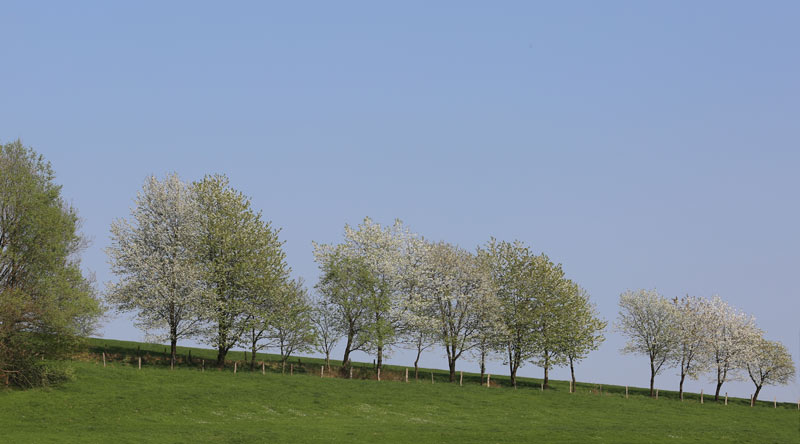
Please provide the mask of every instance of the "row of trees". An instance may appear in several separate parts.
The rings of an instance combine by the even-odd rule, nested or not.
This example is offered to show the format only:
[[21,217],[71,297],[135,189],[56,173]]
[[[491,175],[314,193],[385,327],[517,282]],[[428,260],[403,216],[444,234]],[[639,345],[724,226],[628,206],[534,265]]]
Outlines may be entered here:
[[416,350],[415,375],[420,355],[426,349],[437,346],[443,349],[447,358],[451,381],[455,380],[457,361],[466,355],[478,358],[483,376],[486,360],[494,356],[501,357],[508,367],[512,383],[516,386],[516,371],[526,363],[533,363],[544,368],[545,385],[553,366],[570,365],[574,381],[574,364],[600,345],[606,323],[599,318],[585,291],[566,277],[560,265],[554,263],[544,254],[535,254],[520,241],[511,243],[492,239],[473,253],[445,242],[432,242],[406,229],[399,220],[389,227],[383,227],[367,218],[357,228],[345,226],[344,242],[337,244],[314,244],[315,256],[322,272],[317,288],[321,296],[317,313],[325,313],[324,324],[334,339],[340,337],[344,339],[343,372],[349,365],[351,352],[358,351],[374,354],[379,370],[385,357],[394,347],[405,346]]
[[312,342],[310,297],[301,280],[291,280],[277,229],[251,208],[250,199],[230,186],[226,176],[211,175],[192,183],[186,183],[173,173],[162,180],[150,176],[137,196],[129,219],[115,220],[111,227],[111,245],[107,250],[113,272],[121,278],[108,286],[108,300],[120,310],[136,312],[138,326],[149,332],[165,331],[171,346],[171,361],[175,361],[177,340],[195,336],[217,349],[217,362],[221,367],[229,350],[235,346],[246,346],[252,351],[251,367],[257,351],[269,345],[277,346],[285,360],[294,351]]
[[652,397],[655,377],[667,368],[677,368],[680,376],[679,392],[682,399],[684,381],[687,376],[696,379],[711,372],[716,383],[715,400],[719,400],[720,388],[727,381],[749,377],[755,386],[753,402],[757,400],[761,388],[765,385],[787,384],[794,378],[795,369],[791,356],[783,344],[765,339],[763,330],[757,327],[754,318],[728,304],[716,295],[710,299],[688,296],[681,298],[667,299],[654,290],[625,291],[620,297],[618,329],[630,339],[622,352],[647,355],[650,362],[650,391]]
[[[432,242],[407,230],[399,221],[387,228],[366,219],[356,228],[346,226],[343,243],[313,246],[322,273],[316,286],[319,296],[313,301],[301,280],[291,278],[277,230],[251,208],[250,199],[231,187],[226,176],[214,175],[186,184],[175,174],[162,179],[148,177],[129,217],[112,223],[112,243],[106,252],[119,281],[108,286],[107,299],[121,311],[135,311],[138,325],[149,332],[167,332],[173,364],[178,339],[197,337],[218,349],[218,363],[223,366],[227,352],[234,346],[248,347],[252,357],[266,346],[279,349],[284,365],[290,354],[315,348],[325,355],[327,364],[337,343],[344,341],[343,372],[349,367],[351,352],[374,353],[379,370],[385,357],[398,346],[416,350],[415,371],[422,351],[438,346],[446,353],[452,382],[458,361],[466,355],[478,359],[483,377],[487,359],[502,358],[515,386],[517,370],[527,362],[543,367],[545,383],[553,366],[569,365],[574,383],[574,365],[602,343],[604,326],[587,294],[544,254],[534,254],[522,243],[491,240],[473,252],[442,242]],[[0,337],[0,376],[8,383],[26,386],[42,384],[64,377],[41,360],[66,356],[92,329],[104,310],[91,281],[81,273],[79,253],[86,245],[76,211],[63,200],[49,163],[18,141],[0,146]],[[764,384],[787,384],[795,375],[793,360],[782,344],[767,340],[752,318],[717,298],[666,299],[655,291],[639,290],[621,295],[618,329],[630,338],[623,351],[648,355],[651,364],[651,395],[655,377],[669,366],[679,369],[681,395],[685,378],[713,373],[717,399],[724,382],[748,376],[755,385],[755,400]]]
[[[399,221],[384,227],[367,218],[358,227],[345,226],[343,243],[314,245],[314,253],[321,270],[316,299],[311,299],[301,280],[291,280],[278,232],[250,207],[250,199],[230,186],[225,176],[214,175],[186,184],[175,174],[160,180],[150,176],[138,195],[129,220],[119,219],[112,224],[112,244],[108,251],[113,271],[121,277],[118,283],[109,285],[108,299],[120,309],[136,311],[139,325],[149,331],[167,331],[174,363],[177,340],[196,336],[218,349],[218,365],[224,365],[226,353],[234,346],[250,348],[253,366],[256,352],[266,347],[278,348],[284,365],[290,354],[314,348],[324,354],[329,368],[331,352],[341,340],[344,344],[342,373],[347,375],[352,352],[373,353],[379,371],[386,356],[399,346],[416,350],[415,375],[422,351],[436,346],[444,350],[453,382],[458,361],[466,356],[477,358],[483,376],[487,359],[502,358],[516,387],[518,369],[529,362],[543,368],[545,386],[552,367],[569,365],[574,383],[574,366],[602,342],[606,322],[600,319],[585,290],[566,277],[562,267],[543,254],[535,254],[524,243],[492,240],[472,252],[444,242],[432,242],[410,231]],[[783,345],[765,340],[752,319],[717,299],[688,298],[669,300],[652,290],[623,293],[618,328],[631,339],[623,351],[647,354],[651,362],[651,394],[656,375],[669,366],[680,368],[680,393],[686,376],[695,378],[712,369],[716,371],[716,398],[723,383],[746,372],[756,385],[756,398],[763,384],[784,383],[793,377],[794,366]]]

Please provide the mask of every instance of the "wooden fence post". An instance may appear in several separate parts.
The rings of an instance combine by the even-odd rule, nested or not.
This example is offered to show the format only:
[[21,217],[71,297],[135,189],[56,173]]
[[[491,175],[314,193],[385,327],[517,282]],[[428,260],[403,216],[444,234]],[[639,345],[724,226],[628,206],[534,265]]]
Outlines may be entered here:
[[380,378],[380,374],[381,370],[379,367],[377,370],[377,380],[379,381],[381,380]]
[[657,400],[659,396],[659,389],[656,389],[656,395],[655,399]]
[[704,395],[703,390],[701,387],[701,392],[700,396],[701,394],[700,403],[703,404],[704,404]]
[[625,391],[625,398],[628,399],[628,387],[626,384]]
[[463,371],[460,371],[460,376],[459,385],[462,386],[463,386]]
[[775,395],[774,402],[774,408],[777,408],[777,398]]
[[261,362],[262,366],[262,375],[266,374],[265,373],[265,362],[263,361]]
[[138,369],[141,370],[141,356],[139,356],[138,359]]
[[238,361],[235,361],[234,366],[234,374],[236,374],[237,373]]
[[542,381],[540,384],[540,391],[543,392],[544,383]]
[[105,369],[106,366],[106,361],[105,352],[102,353],[103,365]]
[[321,366],[320,371],[321,377],[324,377],[324,366]]
[[751,393],[750,398],[750,406],[753,407],[753,396]]
[[349,372],[349,379],[353,379],[353,369],[354,368],[350,367]]
[[489,374],[487,374],[487,388],[491,387],[490,386],[490,379],[491,375]]
[[728,394],[726,391],[725,396],[725,404],[723,405],[727,406],[728,404]]
[[599,387],[600,395],[602,395],[602,384],[600,384]]
[[293,374],[293,365],[294,364],[290,363],[290,376],[294,375]]
[[434,383],[434,375],[432,370],[431,372],[431,379],[433,385]]
[[405,382],[408,383],[408,368],[405,368]]
[[204,372],[204,359],[202,359],[201,362],[201,371]]

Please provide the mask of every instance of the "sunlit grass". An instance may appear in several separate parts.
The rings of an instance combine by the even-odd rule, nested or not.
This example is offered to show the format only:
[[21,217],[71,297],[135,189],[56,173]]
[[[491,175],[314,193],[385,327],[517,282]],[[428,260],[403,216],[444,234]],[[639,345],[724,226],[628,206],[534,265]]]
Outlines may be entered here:
[[[732,400],[728,406],[707,401],[702,405],[693,398],[681,403],[666,392],[657,400],[646,397],[642,389],[631,389],[629,400],[624,397],[624,387],[583,385],[574,394],[568,393],[568,382],[554,381],[552,390],[539,391],[539,381],[525,379],[520,389],[478,386],[478,376],[465,373],[464,386],[446,383],[446,372],[435,372],[435,384],[431,384],[429,369],[419,382],[403,383],[404,368],[388,368],[385,376],[391,380],[376,381],[370,364],[362,364],[361,374],[364,379],[319,378],[320,359],[302,358],[293,375],[279,373],[276,366],[262,375],[260,369],[232,372],[232,364],[222,372],[209,366],[215,352],[192,348],[193,364],[183,363],[171,371],[166,363],[155,360],[164,347],[96,339],[93,352],[108,350],[106,368],[99,358],[75,363],[77,379],[58,388],[0,392],[0,443],[55,442],[495,442],[726,442],[783,443],[800,442],[800,413],[787,404],[775,410],[767,402],[755,408],[746,407],[746,400]],[[138,371],[137,344],[149,361]],[[207,359],[205,372],[198,367],[197,359]],[[493,376],[491,380],[507,384],[507,379]],[[240,352],[231,356],[231,360],[244,358]]]

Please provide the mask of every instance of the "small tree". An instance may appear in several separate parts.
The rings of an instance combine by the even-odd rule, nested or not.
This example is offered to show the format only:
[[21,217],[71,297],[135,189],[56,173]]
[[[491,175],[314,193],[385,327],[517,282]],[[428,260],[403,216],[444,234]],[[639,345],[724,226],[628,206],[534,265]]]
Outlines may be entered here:
[[680,399],[683,400],[683,388],[685,379],[687,375],[695,379],[707,368],[707,352],[708,348],[710,308],[708,302],[696,297],[687,296],[681,299],[673,299],[674,309],[673,313],[675,330],[675,345],[670,355],[670,360],[679,370],[680,377],[679,390]]
[[245,319],[241,322],[244,326],[244,331],[242,339],[243,345],[250,349],[251,353],[250,367],[251,371],[255,369],[256,359],[256,354],[260,351],[270,346],[268,340],[270,336],[272,323],[275,317],[279,314],[282,286],[278,286],[250,295],[245,302],[246,307],[243,311]]
[[330,373],[330,355],[342,336],[340,325],[335,307],[329,302],[324,299],[319,299],[314,303],[311,315],[311,320],[314,327],[316,338],[314,342],[314,348],[325,355],[325,364]]
[[643,354],[648,356],[650,364],[650,396],[654,396],[654,384],[655,376],[661,372],[675,346],[676,339],[674,321],[674,305],[654,290],[638,290],[621,293],[619,304],[620,309],[617,327],[619,331],[628,337],[628,342],[622,350],[625,353]]
[[162,181],[153,176],[147,178],[141,192],[138,193],[129,220],[121,219],[115,220],[111,226],[111,246],[106,249],[113,273],[120,277],[119,282],[108,284],[107,298],[119,311],[136,311],[137,325],[148,333],[154,330],[166,330],[166,338],[170,343],[170,361],[175,364],[177,340],[198,334],[200,323],[200,308],[204,293],[201,283],[202,271],[195,258],[195,253],[199,239],[199,216],[198,207],[187,184],[181,181],[177,174],[169,174]]
[[369,338],[364,334],[368,311],[364,299],[373,286],[373,276],[360,258],[353,258],[341,252],[341,246],[331,248],[315,244],[315,256],[322,272],[319,282],[316,287],[325,302],[333,311],[337,328],[343,335],[345,339],[345,344],[342,362],[342,375],[346,375],[350,365],[350,356],[352,352],[364,350]]
[[597,350],[604,339],[603,332],[607,325],[607,321],[600,319],[595,306],[590,302],[588,293],[578,285],[573,283],[569,286],[570,298],[567,304],[566,311],[569,315],[568,321],[564,326],[562,347],[561,354],[567,358],[569,364],[573,390],[576,384],[574,365],[585,358],[589,352]]
[[755,387],[751,405],[755,405],[760,391],[764,385],[786,385],[795,379],[795,367],[791,356],[784,345],[777,341],[771,341],[764,338],[761,331],[753,330],[749,333],[746,343],[745,352],[741,355],[742,363]]
[[719,400],[719,394],[724,383],[730,380],[737,380],[741,378],[740,373],[742,358],[751,332],[756,330],[755,322],[752,317],[736,309],[728,304],[718,296],[714,296],[708,303],[707,330],[707,349],[705,358],[713,370],[716,384],[715,401]]
[[297,279],[288,282],[279,294],[274,304],[274,313],[270,321],[270,331],[269,338],[273,347],[278,348],[281,359],[282,372],[284,371],[286,362],[293,353],[300,351],[307,351],[311,349],[315,341],[314,331],[312,321],[312,307],[306,290],[301,279]]

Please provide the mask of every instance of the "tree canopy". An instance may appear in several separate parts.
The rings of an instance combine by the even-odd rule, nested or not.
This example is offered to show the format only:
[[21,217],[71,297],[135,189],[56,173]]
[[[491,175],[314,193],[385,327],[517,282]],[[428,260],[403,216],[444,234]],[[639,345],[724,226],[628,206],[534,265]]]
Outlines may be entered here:
[[87,243],[79,232],[80,221],[76,210],[66,203],[61,196],[61,186],[54,183],[55,175],[49,162],[17,141],[0,146],[0,279],[0,374],[8,383],[23,386],[31,386],[49,383],[40,365],[35,362],[40,358],[58,358],[69,352],[82,336],[89,333],[102,313],[102,306],[90,280],[82,275],[79,253]]

